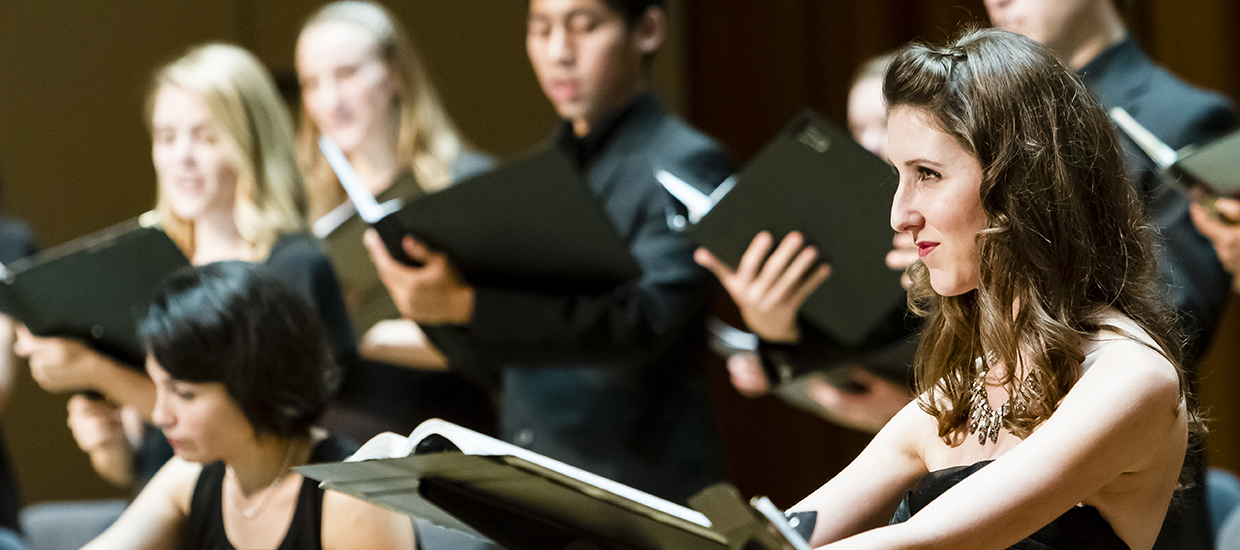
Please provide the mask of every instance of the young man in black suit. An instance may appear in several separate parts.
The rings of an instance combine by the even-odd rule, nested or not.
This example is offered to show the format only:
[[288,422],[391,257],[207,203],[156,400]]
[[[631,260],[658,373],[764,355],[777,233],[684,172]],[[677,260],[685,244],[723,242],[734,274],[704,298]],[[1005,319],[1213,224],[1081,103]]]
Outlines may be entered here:
[[707,192],[728,176],[732,167],[719,145],[668,114],[650,90],[649,63],[665,39],[666,15],[661,0],[530,0],[526,47],[540,85],[564,122],[551,145],[564,151],[584,173],[590,189],[642,268],[641,278],[605,292],[591,294],[524,291],[467,285],[444,258],[408,238],[406,252],[424,265],[415,269],[394,262],[374,236],[367,240],[381,275],[403,314],[425,326],[431,339],[448,357],[450,368],[499,381],[501,436],[510,442],[679,503],[719,477],[719,458],[700,364],[705,351],[704,317],[711,288],[711,275],[692,262],[693,244],[677,228],[684,223],[654,175],[656,169],[668,170]]
[[[1121,107],[1172,149],[1209,141],[1222,135],[1238,123],[1235,109],[1224,96],[1196,88],[1151,61],[1128,33],[1121,12],[1120,0],[986,0],[985,6],[995,26],[1023,34],[1045,45],[1079,73],[1106,109]],[[1124,132],[1116,130],[1126,154],[1127,171],[1148,206],[1149,219],[1163,239],[1158,249],[1159,271],[1180,314],[1187,339],[1184,362],[1190,377],[1212,338],[1232,284],[1209,241],[1198,232],[1190,219],[1189,198],[1182,186],[1160,179],[1155,165]],[[1202,486],[1187,490],[1168,513],[1168,518],[1155,549],[1213,549],[1213,537]],[[1211,505],[1208,512],[1220,513],[1219,507]],[[1205,486],[1203,473],[1198,472],[1199,483]],[[1193,457],[1199,471],[1201,457]]]

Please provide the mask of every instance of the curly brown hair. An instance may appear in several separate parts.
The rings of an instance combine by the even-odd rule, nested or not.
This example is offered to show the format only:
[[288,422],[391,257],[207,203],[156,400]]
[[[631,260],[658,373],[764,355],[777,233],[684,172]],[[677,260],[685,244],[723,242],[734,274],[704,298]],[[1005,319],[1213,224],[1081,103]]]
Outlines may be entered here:
[[[1040,44],[1005,30],[968,30],[947,46],[907,45],[898,52],[884,76],[884,93],[888,108],[910,107],[926,114],[977,159],[982,169],[980,194],[988,225],[975,240],[981,263],[978,289],[959,296],[940,296],[930,287],[928,269],[920,261],[911,266],[910,308],[927,318],[914,366],[921,408],[938,419],[939,436],[951,445],[968,424],[970,388],[977,371],[974,363],[1011,365],[1001,381],[1016,399],[1006,429],[1023,438],[1050,416],[1081,375],[1084,339],[1102,330],[1128,334],[1100,319],[1100,312],[1109,306],[1130,318],[1153,339],[1158,351],[1180,370],[1181,391],[1187,398],[1188,390],[1179,362],[1180,342],[1171,308],[1157,279],[1151,232],[1135,188],[1126,180],[1121,153],[1109,118],[1079,78]],[[1199,434],[1202,428],[1190,404],[1190,429]]]

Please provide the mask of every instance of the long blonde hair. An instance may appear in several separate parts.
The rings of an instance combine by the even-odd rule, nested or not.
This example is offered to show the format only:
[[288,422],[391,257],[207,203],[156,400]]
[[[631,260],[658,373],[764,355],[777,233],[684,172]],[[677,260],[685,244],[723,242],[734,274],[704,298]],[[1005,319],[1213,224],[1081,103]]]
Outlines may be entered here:
[[[329,22],[343,22],[363,28],[373,37],[380,57],[398,83],[395,107],[399,121],[397,151],[398,164],[411,168],[421,188],[427,192],[442,189],[450,183],[452,162],[461,154],[463,146],[457,131],[447,114],[417,52],[407,34],[387,9],[373,2],[346,0],[326,5],[308,19],[302,29]],[[302,116],[297,143],[298,158],[306,175],[312,217],[318,218],[345,201],[346,195],[318,149],[320,130],[307,113],[303,104]]]
[[[224,158],[237,172],[234,218],[238,232],[246,244],[252,260],[264,260],[280,235],[306,229],[307,201],[303,181],[296,162],[291,117],[279,95],[271,76],[258,59],[240,47],[224,44],[207,44],[192,48],[183,56],[159,69],[155,74],[147,96],[146,117],[148,128],[152,128],[155,99],[163,87],[172,86],[194,94],[205,104],[219,135],[218,145]],[[160,184],[156,207],[165,230],[189,257],[194,256],[194,223],[175,214]]]

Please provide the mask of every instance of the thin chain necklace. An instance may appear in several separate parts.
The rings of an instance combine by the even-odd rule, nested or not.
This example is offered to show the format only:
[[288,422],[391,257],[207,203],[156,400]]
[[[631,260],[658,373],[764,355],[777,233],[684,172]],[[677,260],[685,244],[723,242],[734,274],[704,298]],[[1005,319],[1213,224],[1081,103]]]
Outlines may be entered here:
[[236,477],[235,470],[230,466],[226,467],[226,475],[233,480],[235,489],[229,493],[231,506],[247,520],[253,520],[262,514],[266,509],[278,487],[291,475],[291,459],[296,445],[290,440],[284,460],[276,477],[265,487],[264,492],[257,503],[247,508],[241,506],[240,499],[240,483]]

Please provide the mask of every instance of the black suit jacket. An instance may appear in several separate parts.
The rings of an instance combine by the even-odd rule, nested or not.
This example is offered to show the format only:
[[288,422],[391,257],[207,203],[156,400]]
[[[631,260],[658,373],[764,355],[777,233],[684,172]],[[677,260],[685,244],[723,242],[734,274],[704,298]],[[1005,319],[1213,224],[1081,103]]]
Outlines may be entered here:
[[[1161,236],[1157,251],[1160,276],[1169,286],[1172,302],[1181,315],[1188,340],[1185,349],[1185,363],[1190,371],[1211,340],[1230,289],[1230,278],[1219,262],[1210,242],[1196,230],[1189,217],[1187,193],[1175,182],[1163,182],[1152,162],[1128,136],[1119,130],[1129,176],[1138,184],[1152,223]],[[1193,87],[1152,62],[1130,37],[1111,47],[1080,70],[1081,76],[1106,109],[1121,107],[1173,149],[1213,140],[1237,125],[1236,113],[1230,102],[1221,95]]]
[[428,327],[428,335],[448,357],[451,368],[500,383],[500,436],[526,448],[680,503],[719,477],[719,460],[701,367],[705,347],[704,318],[714,279],[691,260],[695,244],[675,229],[673,201],[654,178],[655,169],[665,169],[707,191],[729,176],[732,166],[718,144],[666,113],[654,95],[644,94],[584,140],[589,150],[582,155],[567,123],[555,145],[581,160],[590,188],[643,270],[640,279],[609,291],[592,294],[563,294],[482,287],[476,288],[473,319],[468,328]]

